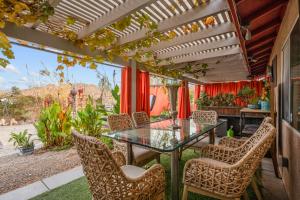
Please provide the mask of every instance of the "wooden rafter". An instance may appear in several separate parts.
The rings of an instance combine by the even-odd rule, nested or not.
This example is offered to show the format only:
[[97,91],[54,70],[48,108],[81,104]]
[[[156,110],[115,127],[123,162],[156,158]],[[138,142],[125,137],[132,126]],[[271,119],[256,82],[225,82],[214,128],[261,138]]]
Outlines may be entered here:
[[[223,11],[227,10],[227,5],[225,1],[223,0],[214,0],[209,3],[205,6],[199,6],[180,15],[176,15],[165,20],[159,23],[158,24],[157,32],[164,32],[185,24],[201,19],[205,17],[210,16]],[[120,45],[133,41],[138,40],[144,38],[148,30],[144,28],[143,28],[139,30],[127,35],[127,36],[119,38],[117,44]]]
[[131,13],[133,13],[138,10],[156,1],[157,0],[127,0],[122,4],[106,14],[102,16],[93,22],[78,33],[78,37],[81,38],[85,37],[100,29],[104,28],[119,20],[123,17],[127,16]]
[[[211,58],[223,56],[232,55],[241,53],[240,48],[238,47],[234,47],[234,48],[219,50],[212,52],[205,53],[199,54],[201,53],[197,53],[190,55],[185,55],[176,57],[171,59],[170,61],[175,64],[180,63],[189,62]],[[164,61],[160,63],[161,66],[165,65],[169,65],[169,63],[168,61]]]
[[233,37],[231,38],[224,39],[217,41],[211,42],[203,44],[191,46],[191,47],[182,48],[174,51],[170,51],[165,53],[159,54],[157,56],[158,59],[164,59],[172,57],[190,53],[203,51],[205,50],[214,49],[226,46],[235,45],[239,43],[237,39],[238,38]]
[[271,29],[272,29],[276,28],[280,26],[281,20],[279,19],[275,20],[274,19],[271,23],[262,25],[262,26],[257,28],[257,29],[251,31],[252,35],[252,38],[254,38],[267,31]]
[[252,56],[253,58],[258,59],[262,56],[269,55],[271,54],[271,50],[269,49],[266,50],[266,51],[258,53],[254,53]]
[[246,45],[248,50],[254,47],[263,44],[261,43],[266,43],[266,41],[270,42],[270,41],[275,39],[277,35],[277,33],[272,33],[267,35],[266,35],[260,38],[259,39],[252,42]]
[[249,50],[248,53],[249,55],[253,55],[254,53],[254,55],[266,50],[267,49],[272,49],[274,42],[270,42],[266,44],[258,47],[253,48],[250,52]]
[[154,51],[167,48],[170,47],[185,43],[190,42],[204,38],[206,38],[222,34],[222,33],[226,33],[233,32],[234,30],[234,26],[231,22],[227,22],[227,23],[222,24],[206,29],[194,33],[190,33],[186,35],[183,35],[170,41],[164,41],[160,42],[156,45],[152,46],[153,47],[143,49],[143,50],[148,51]]
[[244,21],[250,24],[251,21],[256,20],[270,14],[273,11],[280,8],[284,5],[288,3],[288,0],[277,0],[275,1],[273,3],[273,1],[269,3],[269,4],[253,13],[252,13],[248,16],[244,17]]

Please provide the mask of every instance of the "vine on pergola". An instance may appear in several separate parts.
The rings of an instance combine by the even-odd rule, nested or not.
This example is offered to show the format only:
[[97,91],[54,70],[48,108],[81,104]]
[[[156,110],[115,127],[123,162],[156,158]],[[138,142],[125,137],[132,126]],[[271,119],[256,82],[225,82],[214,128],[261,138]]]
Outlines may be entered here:
[[[43,22],[48,26],[48,32],[56,35],[73,42],[77,46],[81,48],[88,47],[93,52],[97,52],[96,56],[86,56],[77,55],[71,52],[64,52],[64,55],[57,55],[58,64],[57,69],[62,80],[64,76],[63,70],[67,67],[72,67],[77,64],[92,69],[97,69],[97,63],[101,63],[105,61],[112,61],[115,57],[119,56],[126,60],[132,59],[142,64],[148,70],[160,74],[176,77],[180,76],[182,72],[161,67],[157,66],[162,60],[157,59],[154,52],[144,50],[160,42],[174,39],[177,35],[174,31],[168,31],[163,33],[158,31],[158,25],[147,15],[134,13],[118,21],[111,25],[112,28],[121,32],[131,25],[133,19],[139,23],[140,27],[146,29],[147,32],[144,38],[121,45],[118,45],[117,35],[108,27],[101,29],[90,35],[79,40],[77,33],[66,27],[72,25],[78,20],[74,17],[70,16],[59,24],[62,24],[61,28],[54,30],[50,23],[46,23],[50,16],[54,14],[54,8],[49,4],[47,0],[0,0],[0,28],[4,28],[7,21],[18,25],[33,24]],[[4,33],[0,31],[0,50],[5,58],[0,58],[0,64],[3,68],[9,63],[8,59],[13,59],[14,55],[11,49],[10,41]],[[192,26],[183,26],[183,31],[186,35],[191,32],[196,32],[200,29],[197,23],[192,23]],[[208,25],[214,23],[215,18],[211,16],[204,19],[203,22]],[[205,6],[205,0],[194,0],[194,6]],[[168,59],[163,60],[168,62]]]

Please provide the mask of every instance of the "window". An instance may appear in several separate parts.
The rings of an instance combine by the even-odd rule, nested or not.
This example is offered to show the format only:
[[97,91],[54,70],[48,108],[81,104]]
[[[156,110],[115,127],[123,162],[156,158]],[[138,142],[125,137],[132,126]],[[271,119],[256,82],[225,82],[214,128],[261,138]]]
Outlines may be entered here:
[[283,50],[283,100],[282,98],[283,106],[283,118],[291,124],[295,129],[300,130],[300,20],[298,20]]

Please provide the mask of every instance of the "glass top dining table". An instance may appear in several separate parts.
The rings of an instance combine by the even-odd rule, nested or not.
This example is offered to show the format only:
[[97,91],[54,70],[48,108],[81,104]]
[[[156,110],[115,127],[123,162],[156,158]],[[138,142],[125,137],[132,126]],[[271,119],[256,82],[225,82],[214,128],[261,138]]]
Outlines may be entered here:
[[131,164],[132,156],[132,145],[136,145],[147,149],[162,153],[171,153],[171,182],[172,186],[171,199],[175,200],[179,199],[179,171],[178,173],[179,165],[179,149],[181,150],[188,145],[199,140],[199,138],[204,138],[208,133],[210,143],[214,143],[214,129],[225,122],[220,120],[213,124],[204,123],[195,119],[176,120],[176,124],[181,128],[175,129],[172,128],[173,121],[171,119],[156,122],[143,126],[133,129],[126,130],[107,133],[102,135],[116,140],[126,142],[129,154],[128,152],[127,158],[128,164]]

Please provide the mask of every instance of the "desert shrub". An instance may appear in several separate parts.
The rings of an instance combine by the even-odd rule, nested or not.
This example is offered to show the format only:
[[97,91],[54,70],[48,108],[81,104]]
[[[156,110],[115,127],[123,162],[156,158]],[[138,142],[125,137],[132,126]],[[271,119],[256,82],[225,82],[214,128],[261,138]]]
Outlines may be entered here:
[[53,103],[53,104],[46,108],[42,109],[42,110],[39,117],[37,121],[34,125],[37,131],[38,136],[39,138],[43,143],[45,147],[48,147],[63,146],[71,144],[71,124],[72,120],[71,119],[71,110],[69,107],[65,109],[62,108],[60,104],[56,103]]

